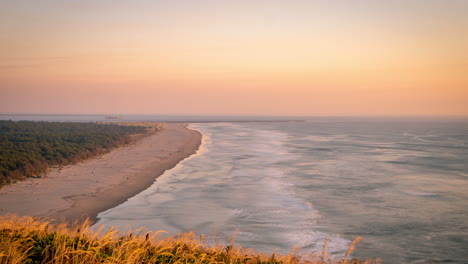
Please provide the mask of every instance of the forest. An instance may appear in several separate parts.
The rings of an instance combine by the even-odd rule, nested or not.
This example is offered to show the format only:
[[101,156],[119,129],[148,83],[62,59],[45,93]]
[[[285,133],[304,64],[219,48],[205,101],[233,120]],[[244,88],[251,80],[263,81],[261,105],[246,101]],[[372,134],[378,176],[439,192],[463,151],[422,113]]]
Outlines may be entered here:
[[76,163],[94,156],[103,154],[118,146],[132,142],[132,135],[146,133],[147,129],[143,126],[130,126],[114,124],[91,123],[54,122],[12,121],[0,120],[0,187],[28,177],[40,177],[52,166],[63,166]]

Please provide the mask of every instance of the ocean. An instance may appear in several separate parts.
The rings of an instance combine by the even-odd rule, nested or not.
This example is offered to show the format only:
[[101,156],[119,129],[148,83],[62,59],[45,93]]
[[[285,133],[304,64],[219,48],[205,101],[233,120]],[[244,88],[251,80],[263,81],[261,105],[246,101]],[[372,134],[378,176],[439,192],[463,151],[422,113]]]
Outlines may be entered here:
[[[302,252],[321,252],[324,241],[328,239],[328,251],[332,256],[341,257],[355,237],[363,237],[352,256],[365,259],[375,257],[383,259],[383,263],[468,263],[468,120],[453,118],[378,118],[338,117],[292,118],[306,122],[270,122],[281,118],[239,117],[125,116],[125,121],[223,121],[258,120],[267,122],[238,122],[190,123],[189,127],[202,133],[203,141],[199,151],[159,177],[151,187],[120,205],[99,214],[98,225],[115,226],[125,230],[145,227],[149,230],[164,230],[171,234],[190,231],[218,238],[227,243],[235,238],[235,244],[265,252],[289,253],[293,247],[300,247]],[[105,121],[104,115],[76,116],[3,115],[0,119],[62,121]]]
[[333,119],[319,118],[304,122],[214,123],[193,123],[190,127],[203,133],[203,144],[198,152],[164,174],[149,188],[121,205],[101,213],[97,225],[136,229],[144,226],[150,230],[164,230],[171,234],[189,231],[217,237],[226,242],[235,237],[235,244],[265,252],[288,253],[294,247],[300,247],[302,252],[321,252],[324,242],[328,239],[328,252],[337,257],[342,256],[354,238],[363,237],[352,256],[362,258],[380,257],[386,263],[468,263],[468,123],[464,121],[445,121],[388,119],[383,121],[360,119]]

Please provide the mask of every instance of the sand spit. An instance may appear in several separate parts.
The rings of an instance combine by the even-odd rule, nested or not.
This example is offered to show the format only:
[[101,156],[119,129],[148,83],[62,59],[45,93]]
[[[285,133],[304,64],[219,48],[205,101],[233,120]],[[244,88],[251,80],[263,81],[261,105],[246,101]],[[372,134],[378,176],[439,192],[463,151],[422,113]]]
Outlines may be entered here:
[[166,170],[173,168],[178,162],[195,153],[201,142],[201,134],[196,131],[187,128],[187,124],[175,123],[165,123],[158,133],[140,139],[134,144],[118,148],[104,155],[74,165],[50,172],[46,178],[30,179],[3,187],[0,191],[0,215],[11,213],[39,217],[48,217],[61,222],[70,222],[88,217],[95,222],[97,214],[110,208],[114,207],[147,188]]

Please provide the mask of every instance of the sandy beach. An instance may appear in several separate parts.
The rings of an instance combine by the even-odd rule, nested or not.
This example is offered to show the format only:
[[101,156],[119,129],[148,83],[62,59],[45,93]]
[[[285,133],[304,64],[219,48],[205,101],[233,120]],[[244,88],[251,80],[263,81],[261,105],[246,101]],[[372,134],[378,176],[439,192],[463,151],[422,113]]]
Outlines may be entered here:
[[165,123],[157,133],[140,139],[135,143],[115,149],[106,154],[74,165],[51,171],[45,178],[30,179],[3,187],[0,191],[0,215],[11,213],[30,216],[51,218],[59,222],[70,222],[88,217],[95,222],[97,214],[123,202],[147,188],[166,170],[173,168],[178,162],[195,153],[201,142],[201,133],[187,128],[187,124]]

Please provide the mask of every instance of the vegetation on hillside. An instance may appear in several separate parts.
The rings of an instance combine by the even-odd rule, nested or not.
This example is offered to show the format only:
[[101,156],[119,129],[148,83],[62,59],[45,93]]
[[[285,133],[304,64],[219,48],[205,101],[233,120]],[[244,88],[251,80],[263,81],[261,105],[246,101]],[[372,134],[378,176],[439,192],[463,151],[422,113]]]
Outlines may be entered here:
[[0,120],[0,186],[29,177],[38,176],[43,173],[51,166],[61,166],[75,163],[93,156],[102,154],[117,146],[129,143],[132,135],[146,132],[146,128],[142,126],[128,126],[113,124],[83,123],[59,122],[44,122],[22,121],[17,122]]
[[[204,237],[197,238],[192,232],[167,238],[160,238],[161,232],[149,232],[144,235],[134,235],[130,233],[120,236],[118,230],[114,229],[91,231],[87,222],[71,227],[64,225],[53,225],[43,221],[39,221],[31,217],[17,217],[12,215],[0,217],[0,264],[18,264],[22,263],[39,264],[43,263],[56,264],[86,264],[109,263],[128,264],[197,263],[206,264],[217,263],[248,264],[297,264],[301,263],[314,264],[363,264],[378,263],[374,260],[362,261],[345,257],[339,260],[328,259],[325,249],[318,255],[291,252],[287,255],[267,255],[233,245],[224,246],[220,245],[208,246]],[[348,255],[354,246],[354,242],[347,254]]]

